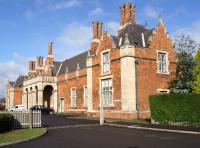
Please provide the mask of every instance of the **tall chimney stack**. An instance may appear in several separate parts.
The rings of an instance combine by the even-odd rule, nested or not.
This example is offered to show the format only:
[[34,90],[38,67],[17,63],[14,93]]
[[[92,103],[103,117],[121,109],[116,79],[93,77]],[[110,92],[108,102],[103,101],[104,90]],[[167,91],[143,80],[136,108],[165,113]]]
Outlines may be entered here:
[[32,65],[32,61],[29,61],[29,72],[33,71]]
[[129,23],[134,24],[136,23],[135,12],[135,6],[132,4],[125,3],[127,4],[123,4],[120,8],[121,18],[120,24],[120,28],[123,28],[125,25]]
[[43,57],[42,56],[38,56],[37,59],[37,67],[43,67]]
[[48,42],[48,55],[51,55],[49,56],[53,55],[52,50],[53,46],[53,42]]
[[97,21],[95,21],[91,24],[93,24],[93,39],[100,39],[102,34],[102,24],[104,23]]
[[35,61],[29,61],[29,73],[28,71],[29,75],[35,73],[36,68],[35,67]]

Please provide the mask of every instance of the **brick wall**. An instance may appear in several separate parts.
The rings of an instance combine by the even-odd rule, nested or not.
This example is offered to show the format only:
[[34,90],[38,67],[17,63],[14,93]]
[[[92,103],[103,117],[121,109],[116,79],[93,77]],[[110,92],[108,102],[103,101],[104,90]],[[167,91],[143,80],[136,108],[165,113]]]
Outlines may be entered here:
[[[67,74],[67,82],[66,79],[65,74],[60,75],[58,78],[58,99],[63,98],[64,98],[65,108],[66,111],[72,109],[85,109],[84,104],[84,99],[83,95],[84,93],[84,86],[87,85],[87,72],[86,68],[79,70],[79,77],[77,77],[77,75],[76,71],[72,72]],[[73,88],[76,87],[77,97],[77,107],[73,108],[71,106],[71,89]]]
[[20,104],[22,104],[22,88],[17,87],[15,88],[14,89],[14,106]]
[[[109,77],[113,78],[112,79],[113,85],[113,102],[114,106],[105,108],[105,110],[121,110],[121,102],[119,101],[121,98],[121,89],[120,91],[121,86],[120,70],[119,50],[112,47],[112,41],[107,32],[104,32],[102,37],[101,42],[98,49],[97,50],[97,55],[93,57],[92,62],[93,66],[92,70],[93,78],[93,108],[94,110],[98,110],[99,109],[100,101],[100,78]],[[101,71],[101,53],[106,50],[109,50],[110,56],[110,71],[112,71],[108,74],[102,74]]]
[[[173,49],[172,41],[168,38],[167,34],[166,34],[164,26],[161,23],[156,29],[156,30],[153,36],[152,36],[149,48],[136,49],[136,55],[139,59],[138,84],[139,94],[139,108],[142,114],[143,111],[146,114],[145,112],[149,110],[149,95],[156,94],[158,89],[167,89],[168,87],[168,83],[173,79],[176,68],[176,58]],[[161,74],[157,73],[157,54],[156,50],[164,51],[168,53],[169,67],[169,74]],[[149,114],[146,115],[149,116]]]

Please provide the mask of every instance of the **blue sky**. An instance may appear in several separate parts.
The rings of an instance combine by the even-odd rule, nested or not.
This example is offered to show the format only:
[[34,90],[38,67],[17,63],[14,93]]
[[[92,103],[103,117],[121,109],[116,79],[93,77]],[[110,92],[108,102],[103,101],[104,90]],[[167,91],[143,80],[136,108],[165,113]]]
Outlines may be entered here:
[[196,41],[200,42],[200,15],[199,11],[200,1],[196,0],[192,1],[186,0],[135,0],[134,1],[128,0],[0,0],[0,97],[4,97],[5,84],[7,79],[14,80],[20,74],[25,74],[27,70],[27,64],[28,60],[33,59],[38,55],[46,56],[47,52],[47,45],[48,41],[54,41],[54,56],[56,60],[63,60],[88,49],[89,48],[92,35],[91,31],[91,22],[94,20],[99,20],[103,22],[106,29],[112,34],[116,34],[119,27],[119,6],[125,2],[133,2],[136,6],[136,13],[137,23],[144,24],[146,20],[149,27],[152,28],[156,26],[158,19],[158,15],[162,14],[167,30],[171,36],[181,33],[188,34]]

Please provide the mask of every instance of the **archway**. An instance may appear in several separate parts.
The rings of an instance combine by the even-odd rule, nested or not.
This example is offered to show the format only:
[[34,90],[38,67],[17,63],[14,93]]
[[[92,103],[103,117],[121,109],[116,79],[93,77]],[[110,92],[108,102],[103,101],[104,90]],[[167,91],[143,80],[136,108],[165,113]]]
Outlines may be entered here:
[[53,87],[50,85],[48,85],[44,87],[43,94],[43,103],[44,107],[50,108],[51,106],[51,101],[53,100],[51,100],[53,93]]

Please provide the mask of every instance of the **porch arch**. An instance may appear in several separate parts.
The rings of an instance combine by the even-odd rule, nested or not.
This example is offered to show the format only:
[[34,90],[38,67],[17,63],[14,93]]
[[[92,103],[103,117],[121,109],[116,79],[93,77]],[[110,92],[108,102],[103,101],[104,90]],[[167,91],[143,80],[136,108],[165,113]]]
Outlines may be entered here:
[[43,103],[44,107],[51,108],[51,107],[53,104],[53,89],[54,91],[53,86],[49,85],[46,85],[43,90]]

